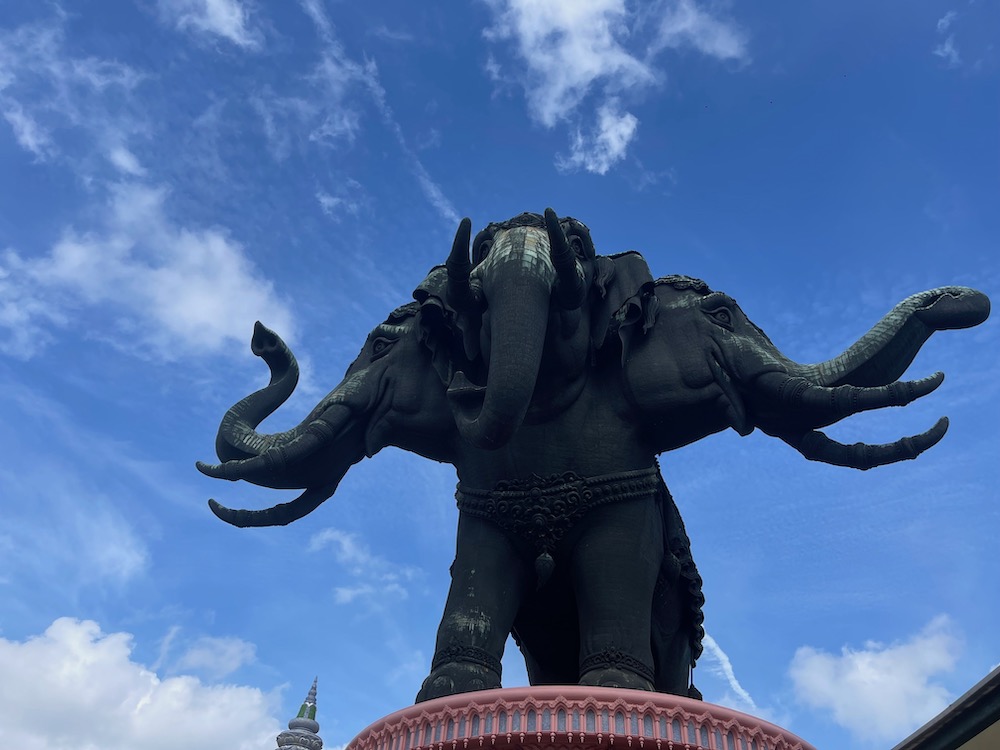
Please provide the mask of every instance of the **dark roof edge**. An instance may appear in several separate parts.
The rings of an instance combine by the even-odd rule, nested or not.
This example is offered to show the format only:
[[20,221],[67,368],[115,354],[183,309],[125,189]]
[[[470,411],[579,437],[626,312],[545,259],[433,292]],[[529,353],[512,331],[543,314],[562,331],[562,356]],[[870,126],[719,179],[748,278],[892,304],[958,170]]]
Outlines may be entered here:
[[897,745],[892,750],[954,750],[1000,720],[1000,665],[933,719]]

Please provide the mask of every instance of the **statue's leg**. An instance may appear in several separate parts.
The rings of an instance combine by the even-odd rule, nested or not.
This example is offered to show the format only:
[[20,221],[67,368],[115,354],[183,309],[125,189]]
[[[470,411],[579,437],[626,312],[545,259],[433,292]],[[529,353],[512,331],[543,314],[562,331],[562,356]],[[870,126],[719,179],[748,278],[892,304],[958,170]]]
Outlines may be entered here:
[[589,511],[573,534],[573,574],[580,618],[580,684],[653,690],[654,674],[650,635],[652,597],[663,556],[662,522],[658,505],[652,497],[604,505]]
[[654,609],[651,621],[653,654],[656,674],[655,689],[662,692],[685,696],[689,694],[690,674],[692,659],[690,613],[690,606],[683,590],[686,581],[675,575],[666,580],[662,573],[657,585],[663,588],[654,597]]
[[452,570],[452,581],[438,635],[430,674],[425,680],[417,696],[417,702],[451,694],[501,687],[501,659],[506,641],[522,598],[532,584],[534,572],[530,564],[529,551],[518,549],[516,543],[496,525],[486,520],[460,513],[455,561]]
[[555,684],[574,684],[578,681],[579,649],[580,640],[577,608],[569,566],[569,555],[563,556],[556,552],[554,572],[542,588],[528,593],[515,620],[513,634],[525,659],[530,685]]

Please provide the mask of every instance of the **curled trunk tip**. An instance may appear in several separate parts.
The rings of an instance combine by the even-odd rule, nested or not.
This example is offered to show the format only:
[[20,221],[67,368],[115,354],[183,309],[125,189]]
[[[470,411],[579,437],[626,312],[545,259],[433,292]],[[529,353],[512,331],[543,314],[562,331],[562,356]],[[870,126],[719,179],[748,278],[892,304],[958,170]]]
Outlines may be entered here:
[[938,443],[946,433],[949,425],[948,417],[942,417],[928,431],[885,444],[855,443],[849,446],[833,440],[820,431],[811,431],[797,436],[782,436],[783,440],[800,452],[805,458],[829,464],[864,470],[905,460],[911,460]]
[[260,510],[232,509],[222,505],[213,499],[208,499],[208,505],[215,516],[228,524],[241,528],[280,526],[287,525],[309,514],[334,493],[337,483],[318,488],[308,489],[293,501]]

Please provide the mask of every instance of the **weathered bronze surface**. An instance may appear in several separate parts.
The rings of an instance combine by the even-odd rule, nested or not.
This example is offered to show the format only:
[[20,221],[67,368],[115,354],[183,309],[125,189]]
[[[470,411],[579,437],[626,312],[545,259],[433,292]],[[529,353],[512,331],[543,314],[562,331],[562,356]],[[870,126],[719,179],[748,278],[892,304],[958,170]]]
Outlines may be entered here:
[[758,427],[813,460],[864,470],[917,456],[944,437],[946,418],[922,434],[881,445],[835,443],[818,430],[861,411],[906,404],[933,391],[943,380],[941,372],[918,381],[898,380],[933,331],[976,326],[989,315],[989,300],[977,290],[952,286],[916,294],[901,302],[845,353],[826,362],[803,366],[786,358],[730,297],[686,276],[653,277],[639,253],[598,256],[586,225],[549,210],[487,226],[470,245],[471,223],[463,219],[446,265],[434,268],[414,292],[415,301],[398,308],[371,334],[341,383],[295,429],[272,435],[257,433],[256,426],[288,398],[299,376],[294,357],[277,335],[258,323],[250,345],[271,367],[271,384],[234,405],[224,416],[215,445],[221,464],[197,464],[207,476],[304,491],[296,500],[264,510],[231,510],[209,500],[215,515],[236,527],[283,525],[303,517],[332,495],[350,466],[390,444],[455,466],[460,484],[457,553],[432,665],[417,700],[500,686],[500,658],[509,632],[524,652],[531,684],[575,683],[695,694],[689,675],[701,651],[703,596],[684,526],[655,464],[657,455],[730,427],[745,436]]

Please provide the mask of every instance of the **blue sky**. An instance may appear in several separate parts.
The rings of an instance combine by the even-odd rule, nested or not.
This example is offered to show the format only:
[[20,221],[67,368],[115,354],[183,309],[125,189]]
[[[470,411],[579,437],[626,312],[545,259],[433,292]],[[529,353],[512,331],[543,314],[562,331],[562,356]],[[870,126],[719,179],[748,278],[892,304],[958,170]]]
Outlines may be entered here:
[[[475,227],[550,206],[588,223],[600,254],[640,249],[655,274],[687,273],[731,294],[787,355],[805,363],[835,356],[909,293],[947,284],[970,285],[1000,299],[999,6],[980,0],[760,4],[687,0],[481,0],[445,3],[211,0],[5,0],[0,24],[0,603],[0,745],[50,750],[219,744],[243,750],[270,746],[318,673],[321,733],[330,747],[340,746],[371,721],[411,702],[427,670],[447,586],[456,518],[453,469],[390,448],[353,468],[327,504],[287,529],[239,530],[222,525],[205,507],[209,495],[238,508],[272,505],[278,493],[204,479],[192,463],[213,458],[214,430],[228,405],[267,380],[247,344],[258,318],[289,340],[304,369],[299,391],[272,421],[275,430],[294,425],[341,376],[368,334],[447,253],[459,217],[471,216]],[[1000,663],[997,533],[998,324],[995,317],[976,329],[936,334],[909,370],[915,378],[943,368],[948,379],[936,393],[904,409],[861,415],[829,430],[840,441],[884,442],[923,430],[947,413],[950,434],[918,460],[862,472],[811,463],[774,438],[724,433],[660,458],[664,475],[682,510],[705,583],[709,647],[695,674],[706,698],[770,718],[822,747],[890,747]],[[505,660],[505,685],[525,684],[513,646]]]

